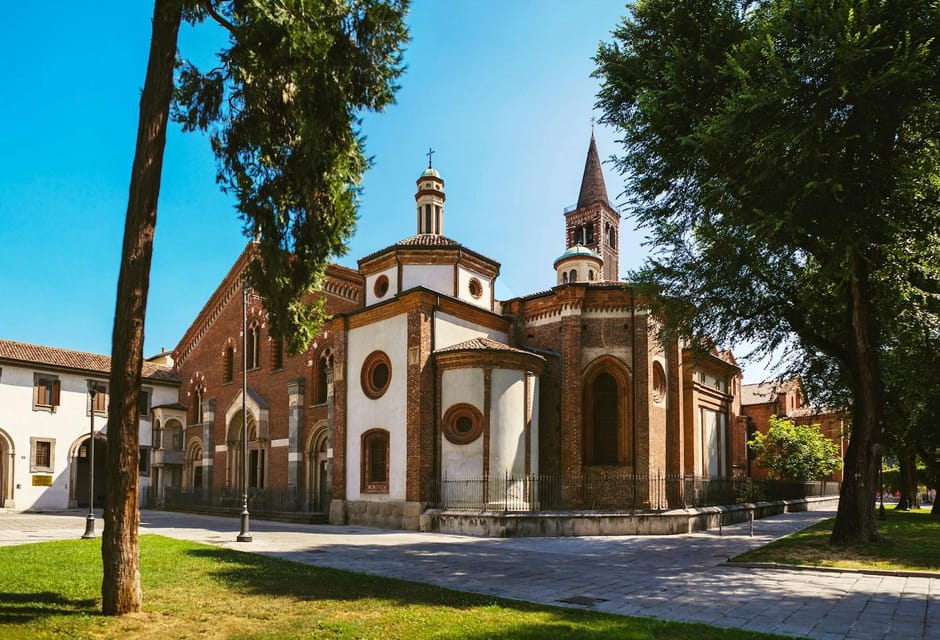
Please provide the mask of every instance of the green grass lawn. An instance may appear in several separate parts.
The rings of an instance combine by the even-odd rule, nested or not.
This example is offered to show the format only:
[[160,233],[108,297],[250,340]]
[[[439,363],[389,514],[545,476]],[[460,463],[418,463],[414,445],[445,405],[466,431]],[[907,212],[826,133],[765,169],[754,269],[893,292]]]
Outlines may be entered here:
[[179,638],[456,638],[467,639],[516,638],[533,640],[547,638],[609,639],[732,640],[779,638],[757,633],[604,614],[593,611],[537,605],[458,592],[415,583],[316,567],[263,556],[150,535],[141,536],[141,565],[144,613],[115,618],[100,616],[100,541],[79,539],[0,548],[0,638],[120,638],[175,640]]
[[929,516],[929,510],[916,510],[908,512],[886,509],[887,520],[878,522],[879,530],[886,538],[884,542],[846,548],[832,547],[828,541],[833,525],[833,519],[826,520],[804,530],[758,549],[733,558],[731,562],[773,562],[787,564],[862,569],[923,571],[940,572],[940,518]]

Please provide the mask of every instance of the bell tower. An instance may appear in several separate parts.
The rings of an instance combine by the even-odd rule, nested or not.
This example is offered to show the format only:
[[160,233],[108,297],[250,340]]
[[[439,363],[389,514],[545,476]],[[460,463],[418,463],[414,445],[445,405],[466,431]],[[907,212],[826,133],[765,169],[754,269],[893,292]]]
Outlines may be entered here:
[[417,180],[417,191],[415,195],[417,206],[417,234],[424,234],[443,235],[443,210],[446,197],[444,191],[444,182],[437,171],[432,168],[432,158],[434,151],[429,148],[428,154],[429,162],[428,166]]
[[619,236],[620,214],[609,202],[601,165],[594,135],[592,131],[579,194],[577,205],[565,211],[566,225],[566,248],[578,246],[586,247],[602,259],[603,263],[600,281],[619,281]]

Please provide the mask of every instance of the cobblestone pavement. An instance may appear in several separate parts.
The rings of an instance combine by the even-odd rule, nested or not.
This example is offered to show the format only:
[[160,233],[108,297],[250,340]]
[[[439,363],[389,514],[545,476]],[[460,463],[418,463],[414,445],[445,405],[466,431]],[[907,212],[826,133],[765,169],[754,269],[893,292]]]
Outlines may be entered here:
[[[780,633],[825,640],[940,640],[940,578],[870,575],[856,573],[737,568],[723,562],[729,557],[762,545],[833,514],[829,512],[792,513],[755,521],[753,538],[746,524],[725,527],[723,531],[674,536],[634,536],[500,539],[381,530],[362,527],[288,524],[252,520],[252,543],[237,543],[238,519],[144,510],[141,516],[141,532],[160,534],[317,565],[417,581],[461,590],[561,606],[568,600],[601,611]],[[87,512],[72,511],[49,514],[0,513],[0,546],[82,536]]]

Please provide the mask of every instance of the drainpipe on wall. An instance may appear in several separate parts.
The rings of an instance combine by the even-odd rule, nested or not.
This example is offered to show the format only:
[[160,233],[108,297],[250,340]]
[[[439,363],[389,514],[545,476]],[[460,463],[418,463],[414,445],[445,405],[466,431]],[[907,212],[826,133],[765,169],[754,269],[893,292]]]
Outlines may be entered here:
[[635,290],[631,284],[630,295],[631,321],[631,333],[632,337],[631,354],[631,392],[632,396],[631,407],[631,463],[633,470],[633,494],[632,509],[635,509],[636,503],[636,474],[637,476],[636,441],[637,432],[636,425],[637,412],[636,375],[636,359],[637,341],[635,300],[634,296]]

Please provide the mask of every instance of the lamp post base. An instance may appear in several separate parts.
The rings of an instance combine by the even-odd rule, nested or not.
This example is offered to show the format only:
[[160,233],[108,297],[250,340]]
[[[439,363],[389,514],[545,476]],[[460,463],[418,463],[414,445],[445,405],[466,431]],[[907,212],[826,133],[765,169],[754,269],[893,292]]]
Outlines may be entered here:
[[93,514],[89,514],[86,519],[86,526],[85,531],[82,536],[83,539],[91,539],[96,537],[95,528],[95,518]]
[[249,514],[246,507],[240,515],[241,530],[235,541],[240,542],[252,542],[252,536],[249,530]]

